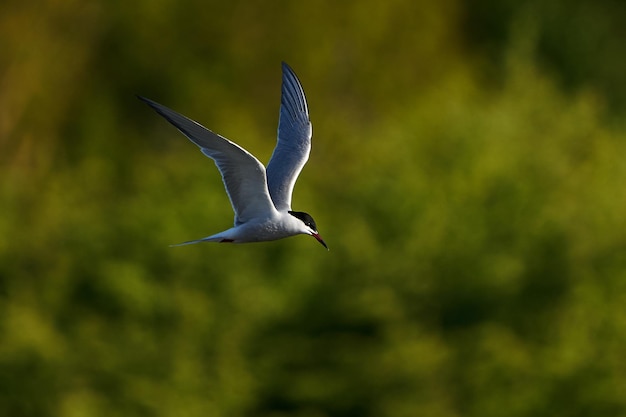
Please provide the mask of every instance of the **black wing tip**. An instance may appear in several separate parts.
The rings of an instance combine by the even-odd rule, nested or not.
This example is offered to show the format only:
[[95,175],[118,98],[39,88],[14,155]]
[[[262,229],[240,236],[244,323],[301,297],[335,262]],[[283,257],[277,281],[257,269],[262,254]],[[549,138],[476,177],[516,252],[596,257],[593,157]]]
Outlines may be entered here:
[[185,119],[187,117],[180,115],[176,112],[154,101],[140,95],[136,95],[138,99],[144,102],[152,108],[156,113],[160,115],[185,135],[189,137],[189,132],[181,126],[181,124],[173,118],[171,114],[168,113],[168,111],[174,114],[177,114]]
[[178,127],[178,124],[175,122],[170,114],[168,114],[168,111],[175,114],[178,113],[174,111],[165,106],[162,105],[152,100],[147,98],[140,95],[136,95],[138,99],[142,101],[151,107],[155,111],[171,123]]
[[[306,120],[309,121],[308,112],[308,106],[306,100],[306,98],[302,84],[295,72],[285,61],[282,61],[283,77],[281,103],[285,104],[289,107],[293,108],[299,112],[306,114]],[[296,114],[291,116],[296,119]]]
[[138,94],[136,94],[136,97],[143,102],[149,105],[150,107],[155,108],[155,104],[158,104],[152,100]]
[[288,65],[285,61],[281,61],[283,73],[292,75],[297,81],[299,84],[300,82],[295,72],[292,67]]

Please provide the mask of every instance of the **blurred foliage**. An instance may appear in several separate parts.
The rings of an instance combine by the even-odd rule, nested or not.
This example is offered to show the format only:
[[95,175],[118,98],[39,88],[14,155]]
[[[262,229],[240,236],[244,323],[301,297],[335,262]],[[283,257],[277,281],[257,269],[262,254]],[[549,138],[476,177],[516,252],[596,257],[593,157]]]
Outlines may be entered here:
[[[387,1],[335,2],[172,1],[102,2],[5,0],[0,7],[0,205],[0,415],[21,416],[478,416],[614,416],[626,414],[626,284],[624,84],[624,4],[618,1],[436,2]],[[167,246],[226,229],[233,215],[215,167],[170,126],[133,97],[138,92],[174,108],[237,142],[266,162],[274,145],[279,100],[281,59],[287,61],[302,78],[315,130],[313,152],[295,190],[294,209],[312,213],[332,251],[303,236],[263,244]]]
[[[570,92],[583,88],[596,88],[616,111],[626,112],[626,85],[623,81],[623,75],[626,71],[626,56],[621,52],[626,34],[626,28],[622,23],[626,15],[625,5],[619,0],[604,0],[599,2],[554,0],[546,1],[537,0],[511,1],[478,0],[471,3],[464,20],[465,31],[471,39],[470,46],[487,54],[493,63],[503,63],[512,37],[516,35],[515,27],[533,36],[536,44],[536,59],[543,69],[551,73],[560,86]],[[621,117],[618,122],[624,123]]]

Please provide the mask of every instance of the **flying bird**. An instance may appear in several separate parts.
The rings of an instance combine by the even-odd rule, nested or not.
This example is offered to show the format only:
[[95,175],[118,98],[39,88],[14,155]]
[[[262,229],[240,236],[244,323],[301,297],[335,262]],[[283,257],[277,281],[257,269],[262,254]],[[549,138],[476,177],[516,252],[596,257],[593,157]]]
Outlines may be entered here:
[[326,244],[318,232],[315,221],[308,213],[292,210],[291,203],[293,189],[297,178],[309,157],[311,147],[312,127],[309,117],[308,108],[303,89],[299,80],[293,70],[283,61],[282,66],[282,84],[277,143],[266,169],[258,159],[239,145],[209,130],[200,124],[156,102],[141,96],[137,97],[146,103],[173,125],[184,135],[200,148],[202,153],[213,160],[221,174],[224,185],[235,214],[233,227],[219,233],[206,237],[181,243],[173,246],[192,244],[201,242],[244,243],[276,240],[300,234],[310,235],[328,249]]

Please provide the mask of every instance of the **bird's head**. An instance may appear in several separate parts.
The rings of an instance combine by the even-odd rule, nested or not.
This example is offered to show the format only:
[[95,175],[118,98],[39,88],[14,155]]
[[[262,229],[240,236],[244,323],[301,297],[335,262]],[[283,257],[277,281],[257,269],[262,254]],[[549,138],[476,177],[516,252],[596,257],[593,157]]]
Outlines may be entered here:
[[314,237],[321,244],[328,250],[328,247],[322,238],[317,231],[317,227],[314,220],[308,213],[295,211],[289,211],[288,213],[294,217],[298,219],[303,223],[305,227],[302,234],[308,234]]

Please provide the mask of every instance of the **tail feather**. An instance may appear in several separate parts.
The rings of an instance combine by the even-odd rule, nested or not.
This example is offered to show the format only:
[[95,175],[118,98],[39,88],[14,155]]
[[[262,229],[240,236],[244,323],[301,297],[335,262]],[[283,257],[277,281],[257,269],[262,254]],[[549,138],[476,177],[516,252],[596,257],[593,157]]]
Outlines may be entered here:
[[171,247],[175,247],[194,244],[205,242],[231,243],[234,241],[232,239],[228,239],[218,235],[214,235],[212,236],[211,236],[195,240],[188,241],[176,244],[168,245]]

